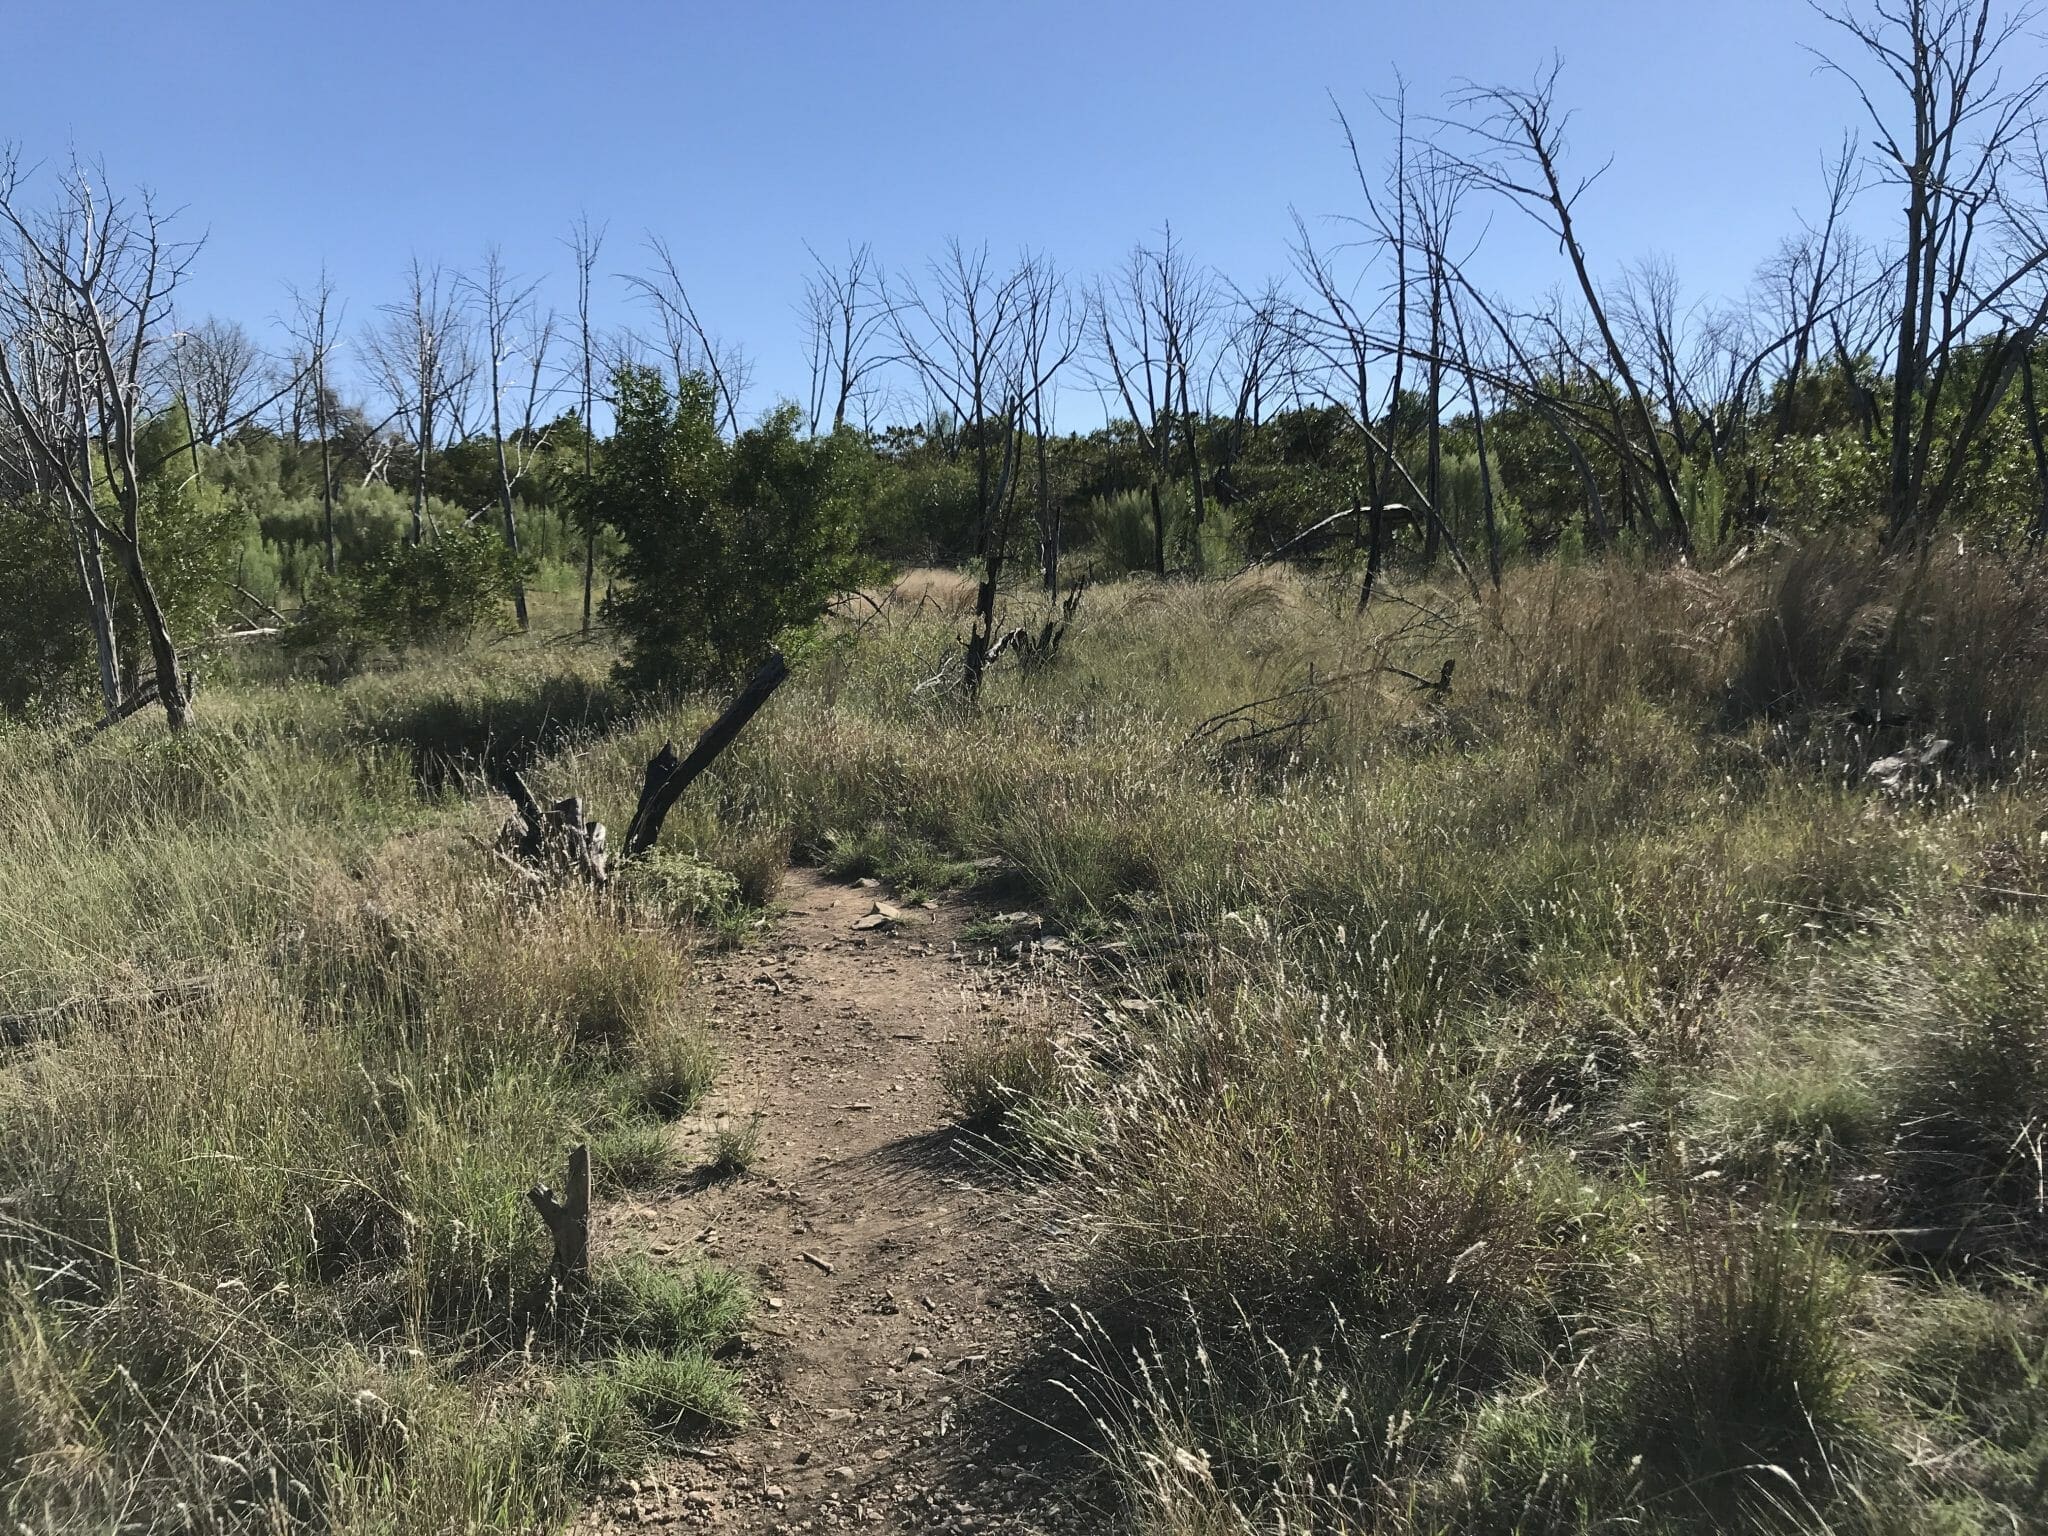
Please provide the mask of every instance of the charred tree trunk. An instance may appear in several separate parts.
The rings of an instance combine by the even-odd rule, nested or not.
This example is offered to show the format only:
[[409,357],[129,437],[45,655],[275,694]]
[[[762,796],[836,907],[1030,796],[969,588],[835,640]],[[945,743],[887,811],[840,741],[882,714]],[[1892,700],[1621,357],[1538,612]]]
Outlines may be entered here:
[[2020,361],[2023,413],[2036,468],[2039,503],[2031,536],[2036,545],[2048,538],[2048,438],[2045,438],[2037,401],[2031,356],[2033,348],[2029,346],[2022,351]]
[[1433,267],[1430,284],[1428,393],[1427,450],[1426,479],[1429,505],[1436,511],[1426,530],[1423,557],[1425,568],[1433,567],[1440,551],[1443,516],[1441,489],[1442,332],[1441,317],[1443,292],[1440,274]]
[[161,606],[135,543],[125,538],[117,543],[117,554],[132,591],[152,656],[157,697],[164,709],[169,729],[180,730],[188,723],[190,698],[187,682]]
[[970,700],[977,697],[995,642],[995,610],[1000,574],[1009,534],[1009,509],[1021,427],[1012,432],[1006,418],[1004,459],[995,491],[995,504],[983,529],[981,555],[982,577],[977,589],[975,625],[968,642],[962,678],[963,691]]
[[694,780],[724,751],[788,676],[787,662],[777,651],[756,671],[743,690],[701,734],[687,757],[678,762],[670,743],[650,763],[636,810],[628,829],[625,850],[628,858],[642,853],[656,844],[666,814]]

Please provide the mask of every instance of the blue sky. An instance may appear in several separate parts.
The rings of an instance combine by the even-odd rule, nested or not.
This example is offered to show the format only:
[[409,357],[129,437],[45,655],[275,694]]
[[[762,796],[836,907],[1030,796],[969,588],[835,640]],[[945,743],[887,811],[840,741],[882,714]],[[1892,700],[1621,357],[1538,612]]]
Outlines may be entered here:
[[[668,238],[711,325],[742,340],[758,363],[754,407],[804,389],[796,303],[811,242],[826,251],[868,240],[891,267],[916,267],[950,237],[1047,250],[1073,273],[1102,269],[1169,219],[1190,253],[1246,287],[1287,271],[1290,208],[1313,221],[1358,208],[1330,95],[1380,144],[1368,99],[1405,74],[1415,111],[1429,112],[1459,80],[1525,82],[1558,51],[1578,164],[1615,162],[1580,210],[1581,235],[1601,270],[1655,251],[1672,255],[1691,292],[1732,292],[1819,195],[1821,161],[1852,119],[1852,100],[1801,48],[1826,34],[1799,0],[1442,0],[1438,1],[1146,0],[729,4],[527,0],[101,4],[83,35],[70,6],[16,3],[0,23],[0,130],[33,159],[102,156],[115,182],[148,184],[209,236],[185,305],[265,325],[326,263],[356,325],[394,294],[409,254],[470,266],[493,241],[565,311],[574,291],[561,238],[580,211],[610,225],[607,271],[638,267],[646,230]],[[1555,247],[1504,212],[1489,237],[1484,271],[1498,288],[1530,294],[1562,276]],[[605,319],[637,314],[623,282],[600,280]]]

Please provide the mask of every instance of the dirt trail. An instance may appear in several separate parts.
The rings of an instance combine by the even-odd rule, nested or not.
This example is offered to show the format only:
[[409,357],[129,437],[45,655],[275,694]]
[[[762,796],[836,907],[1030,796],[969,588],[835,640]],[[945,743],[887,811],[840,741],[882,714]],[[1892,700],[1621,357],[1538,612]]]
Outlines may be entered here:
[[950,1127],[940,1084],[941,1046],[971,1030],[999,995],[1002,981],[959,955],[960,905],[905,910],[903,924],[857,928],[885,893],[795,869],[787,876],[772,941],[706,960],[725,1069],[702,1113],[679,1128],[696,1160],[708,1157],[715,1127],[760,1119],[753,1172],[718,1182],[699,1176],[675,1191],[613,1208],[599,1234],[605,1244],[722,1262],[753,1282],[763,1299],[744,1361],[751,1423],[735,1437],[693,1449],[593,1511],[592,1530],[667,1523],[735,1532],[867,1530],[1028,1532],[1051,1526],[1056,1461],[1028,1418],[993,1399],[1006,1367],[1030,1347],[1045,1311],[1032,1257],[1045,1246],[1030,1214],[979,1153]]

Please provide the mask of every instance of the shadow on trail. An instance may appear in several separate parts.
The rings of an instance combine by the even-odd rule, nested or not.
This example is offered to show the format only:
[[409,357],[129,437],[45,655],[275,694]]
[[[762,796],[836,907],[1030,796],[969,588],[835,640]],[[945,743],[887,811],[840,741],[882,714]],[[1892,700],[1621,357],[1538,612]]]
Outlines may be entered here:
[[954,1382],[957,1415],[951,1433],[938,1443],[931,1486],[936,1509],[949,1515],[979,1514],[983,1530],[1039,1533],[1043,1536],[1077,1536],[1114,1529],[1115,1500],[1099,1430],[1070,1389],[1078,1364],[1060,1345],[1066,1336],[1057,1318],[1044,1316],[1038,1346],[998,1375],[979,1381],[964,1367]]
[[[1100,1390],[1094,1366],[1077,1360],[1071,1349],[1075,1331],[1053,1309],[1052,1292],[1034,1278],[1035,1304],[1026,1310],[1033,1342],[1021,1357],[992,1374],[970,1361],[949,1375],[945,1389],[954,1399],[951,1431],[936,1443],[932,1487],[935,1514],[961,1529],[1071,1536],[1111,1529],[1114,1492],[1106,1471],[1100,1433],[1083,1401]],[[1010,1141],[953,1123],[894,1140],[871,1155],[887,1173],[954,1179],[1017,1191],[1044,1184],[1045,1171]]]

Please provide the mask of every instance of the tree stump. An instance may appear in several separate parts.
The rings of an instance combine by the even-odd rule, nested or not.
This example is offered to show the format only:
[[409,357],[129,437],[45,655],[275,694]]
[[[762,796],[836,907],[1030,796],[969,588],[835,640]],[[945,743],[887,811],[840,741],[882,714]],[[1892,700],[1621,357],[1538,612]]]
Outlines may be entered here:
[[552,1311],[560,1296],[581,1292],[587,1286],[589,1273],[589,1216],[591,1196],[591,1169],[588,1145],[579,1144],[569,1152],[565,1190],[559,1199],[547,1183],[535,1183],[528,1196],[549,1231],[553,1244],[553,1257],[543,1289],[542,1309]]

